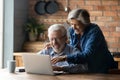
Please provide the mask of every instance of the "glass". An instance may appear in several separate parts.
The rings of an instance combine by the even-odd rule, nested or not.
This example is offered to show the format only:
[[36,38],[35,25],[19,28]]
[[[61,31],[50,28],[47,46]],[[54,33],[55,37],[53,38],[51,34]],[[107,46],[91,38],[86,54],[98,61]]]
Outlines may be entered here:
[[16,62],[15,60],[8,60],[7,63],[7,68],[10,73],[14,73],[15,72]]

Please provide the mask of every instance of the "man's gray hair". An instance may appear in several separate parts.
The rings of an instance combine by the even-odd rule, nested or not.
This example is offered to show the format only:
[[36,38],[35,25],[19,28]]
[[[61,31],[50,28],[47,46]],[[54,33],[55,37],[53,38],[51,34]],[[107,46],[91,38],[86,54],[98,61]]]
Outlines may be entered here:
[[79,21],[85,25],[89,24],[90,22],[90,15],[87,10],[83,9],[75,9],[71,11],[68,15],[68,21],[71,19],[75,19]]
[[65,25],[59,24],[55,24],[51,25],[48,29],[48,37],[50,33],[56,31],[60,31],[62,35],[63,36],[67,36],[67,32],[64,26]]

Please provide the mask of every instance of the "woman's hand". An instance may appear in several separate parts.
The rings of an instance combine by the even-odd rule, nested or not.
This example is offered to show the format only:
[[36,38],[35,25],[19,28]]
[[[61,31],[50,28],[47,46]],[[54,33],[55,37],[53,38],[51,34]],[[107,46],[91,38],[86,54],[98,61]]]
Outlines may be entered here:
[[49,42],[46,42],[44,45],[44,49],[46,49],[46,50],[50,48],[51,46]]
[[54,64],[58,62],[65,61],[66,60],[66,56],[58,56],[60,57],[56,57],[51,60],[52,64]]

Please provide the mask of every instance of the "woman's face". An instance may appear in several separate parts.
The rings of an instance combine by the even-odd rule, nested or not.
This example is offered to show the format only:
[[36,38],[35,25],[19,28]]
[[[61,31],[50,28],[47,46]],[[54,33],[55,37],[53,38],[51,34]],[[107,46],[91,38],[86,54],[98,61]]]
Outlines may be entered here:
[[75,19],[71,19],[70,22],[71,26],[74,30],[76,34],[81,34],[83,32],[84,26],[81,22]]

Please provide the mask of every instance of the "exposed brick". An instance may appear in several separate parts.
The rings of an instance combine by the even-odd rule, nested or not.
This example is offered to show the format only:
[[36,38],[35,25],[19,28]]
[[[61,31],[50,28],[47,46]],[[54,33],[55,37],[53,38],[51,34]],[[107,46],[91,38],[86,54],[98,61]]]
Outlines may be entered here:
[[120,26],[117,26],[116,28],[116,32],[120,32]]
[[120,45],[120,37],[118,37],[118,42]]
[[[103,26],[99,28],[101,28],[101,29],[104,33],[109,32],[109,28],[104,26]],[[107,36],[106,34],[107,38],[109,35]]]
[[119,48],[120,46],[120,44],[115,44],[115,42],[113,43],[109,43],[109,46],[112,46],[112,48]]
[[109,45],[110,49],[109,47],[110,52],[118,52],[118,48],[113,48],[110,46]]
[[119,13],[117,13],[120,18],[120,11],[117,12]]
[[118,0],[118,5],[120,5],[120,0]]
[[112,32],[111,31],[110,36],[120,37],[120,32]]
[[85,1],[83,0],[69,0],[70,3],[75,4],[81,5],[85,5]]
[[104,16],[100,17],[96,17],[96,20],[99,21],[112,21],[112,18],[111,17],[107,17]]
[[107,37],[111,36],[110,35],[109,33],[111,32],[105,31],[102,30],[105,37],[108,39]]
[[101,1],[99,0],[86,0],[85,3],[85,5],[101,5]]
[[109,26],[109,31],[112,32],[116,31],[116,27],[112,26]]
[[[66,19],[44,19],[44,22],[57,22],[55,23],[60,22],[66,22]],[[40,19],[41,22],[43,19]]]
[[97,21],[93,21],[93,23],[95,23],[99,25],[100,27],[105,26],[105,23],[103,22]]
[[115,5],[116,6],[111,6],[111,10],[113,11],[116,10],[120,10],[120,4],[119,6]]
[[97,5],[95,7],[94,5],[94,10],[99,10],[103,11],[107,10],[111,10],[111,7],[109,6]]
[[81,6],[80,4],[80,8],[87,9],[89,11],[93,10],[93,6],[89,6],[85,5],[87,6]]
[[117,16],[117,12],[115,11],[103,11],[103,16]]
[[120,17],[112,17],[112,20],[115,21],[120,21]]
[[114,5],[118,5],[118,0],[102,0],[102,5],[111,5],[109,6]]
[[105,39],[109,42],[114,43],[118,43],[118,38],[113,36],[112,37],[108,37]]
[[70,9],[81,8],[79,7],[85,5],[84,0],[69,0],[69,3],[72,3],[70,4],[69,5]]
[[104,32],[108,31],[106,32],[110,32],[113,31],[111,32],[116,31],[115,29],[117,28],[110,26],[102,26],[101,28]]
[[91,16],[102,16],[102,11],[89,11]]
[[120,24],[120,22],[118,21],[113,21],[111,22],[107,22],[105,23],[107,27],[108,26],[113,26],[111,27],[119,26]]
[[120,48],[118,48],[116,52],[120,52]]

